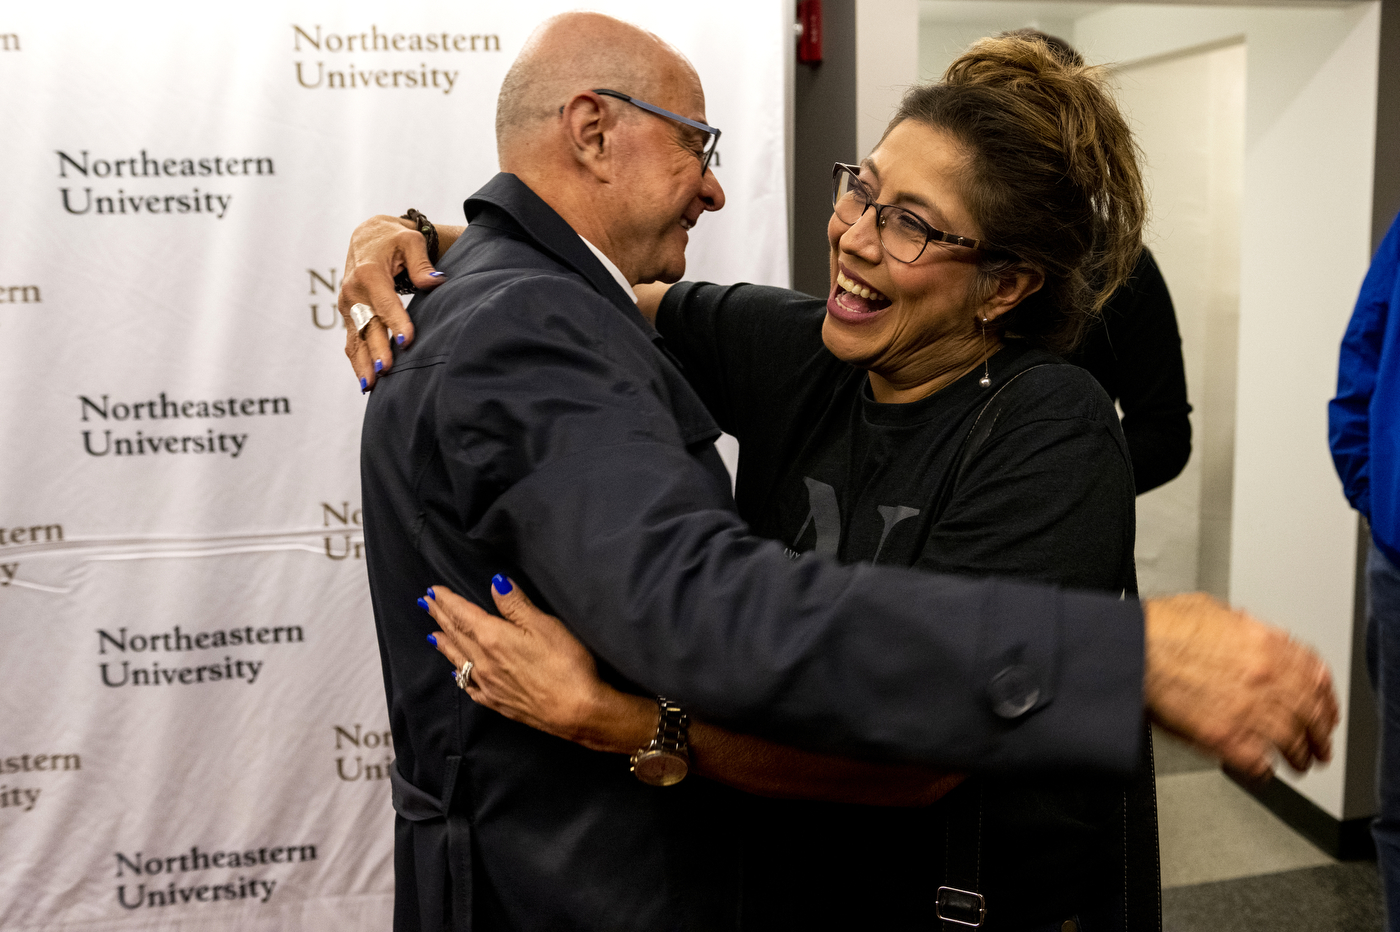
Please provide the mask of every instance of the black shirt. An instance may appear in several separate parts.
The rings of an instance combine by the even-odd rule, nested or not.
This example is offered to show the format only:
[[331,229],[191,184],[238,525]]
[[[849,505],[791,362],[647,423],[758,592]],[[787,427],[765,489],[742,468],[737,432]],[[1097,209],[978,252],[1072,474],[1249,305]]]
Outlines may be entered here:
[[[719,424],[742,444],[735,500],[755,533],[785,542],[795,554],[816,550],[847,562],[872,562],[972,575],[1003,574],[1116,593],[1133,586],[1134,494],[1131,466],[1114,407],[1088,372],[1015,340],[990,359],[991,387],[983,389],[981,367],[930,397],[904,405],[876,403],[864,371],[838,361],[821,343],[824,302],[776,288],[684,284],[670,290],[658,316],[657,326]],[[933,924],[932,899],[945,877],[945,848],[976,845],[976,837],[948,836],[944,818],[952,807],[976,808],[982,794],[981,891],[988,898],[988,929],[1025,927],[1109,902],[1121,888],[1123,781],[1084,776],[976,777],[928,809],[892,809],[823,803],[751,799],[745,825],[745,921],[754,928],[830,926],[838,917],[868,928],[928,927]],[[1004,387],[995,425],[952,483],[962,446],[989,399]]]
[[1190,457],[1192,430],[1180,336],[1170,293],[1150,251],[1144,247],[1129,281],[1111,296],[1100,317],[1090,326],[1081,344],[1067,359],[1089,371],[1123,410],[1122,426],[1132,460],[1138,494],[1168,483],[1180,473]]

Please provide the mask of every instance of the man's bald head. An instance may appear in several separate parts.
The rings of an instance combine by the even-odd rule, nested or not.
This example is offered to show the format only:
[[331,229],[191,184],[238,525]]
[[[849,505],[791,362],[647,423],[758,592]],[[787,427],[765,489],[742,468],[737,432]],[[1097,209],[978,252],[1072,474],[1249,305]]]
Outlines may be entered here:
[[[586,241],[602,252],[631,283],[659,280],[674,281],[684,272],[688,234],[703,213],[720,209],[725,201],[721,185],[705,167],[707,134],[683,121],[707,122],[699,75],[682,55],[656,36],[630,24],[596,13],[567,13],[548,20],[532,34],[504,80],[498,106],[497,131],[500,168],[522,182]],[[595,91],[606,88],[673,113],[678,120]]]
[[700,82],[691,65],[678,51],[652,33],[603,14],[573,11],[550,18],[532,33],[504,79],[498,101],[496,124],[498,152],[503,169],[512,159],[513,153],[547,122],[559,117],[559,109],[574,93],[597,88],[612,88],[646,101],[663,96],[663,88],[680,78],[693,80],[697,94]]

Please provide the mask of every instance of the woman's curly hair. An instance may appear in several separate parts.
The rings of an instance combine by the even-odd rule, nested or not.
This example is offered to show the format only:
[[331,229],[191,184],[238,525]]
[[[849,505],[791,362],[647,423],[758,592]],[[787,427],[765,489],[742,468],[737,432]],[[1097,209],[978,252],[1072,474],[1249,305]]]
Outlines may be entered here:
[[952,63],[939,83],[916,87],[907,92],[889,128],[910,119],[949,133],[969,154],[961,190],[984,239],[992,244],[980,265],[982,294],[990,295],[1007,271],[1029,267],[1044,276],[1043,287],[996,321],[1001,331],[1034,340],[1054,352],[1067,353],[1079,340],[1088,322],[1129,276],[1140,253],[1146,206],[1136,143],[1107,86],[1103,69],[1064,54],[1041,36],[1022,32],[980,40]]

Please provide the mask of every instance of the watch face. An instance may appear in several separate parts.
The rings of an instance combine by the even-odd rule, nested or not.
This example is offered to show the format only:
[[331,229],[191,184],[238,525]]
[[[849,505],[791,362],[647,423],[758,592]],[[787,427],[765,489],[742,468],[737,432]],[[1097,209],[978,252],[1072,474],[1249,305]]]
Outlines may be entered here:
[[688,774],[688,762],[685,757],[675,752],[663,750],[649,750],[639,755],[633,765],[634,772],[641,781],[650,785],[661,786],[669,786],[680,782]]

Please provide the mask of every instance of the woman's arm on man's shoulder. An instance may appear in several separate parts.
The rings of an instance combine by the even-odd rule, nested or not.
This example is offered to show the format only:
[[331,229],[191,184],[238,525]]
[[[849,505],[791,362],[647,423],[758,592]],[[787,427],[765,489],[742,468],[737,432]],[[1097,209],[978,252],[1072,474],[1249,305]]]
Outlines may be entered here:
[[[394,289],[394,276],[406,270],[416,290],[429,290],[446,281],[429,260],[425,238],[411,220],[379,214],[358,225],[352,235],[348,250],[337,304],[347,333],[345,351],[360,383],[362,392],[372,388],[379,374],[393,367],[393,346],[407,346],[412,342],[414,331],[412,321]],[[440,255],[445,253],[466,228],[461,226],[436,225]],[[362,332],[353,319],[351,309],[357,305],[368,305],[374,316]]]

